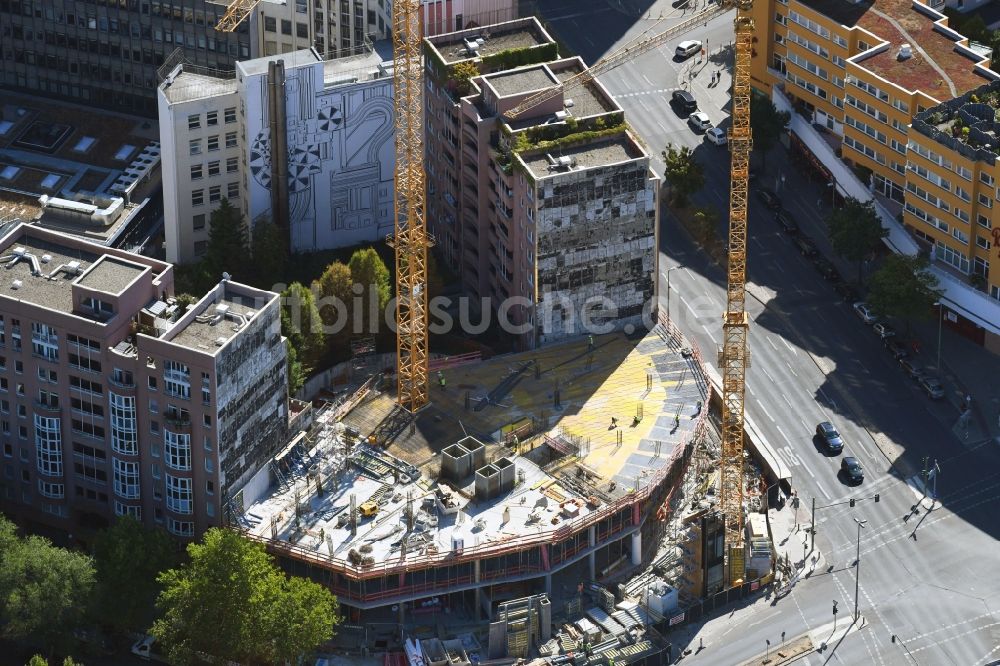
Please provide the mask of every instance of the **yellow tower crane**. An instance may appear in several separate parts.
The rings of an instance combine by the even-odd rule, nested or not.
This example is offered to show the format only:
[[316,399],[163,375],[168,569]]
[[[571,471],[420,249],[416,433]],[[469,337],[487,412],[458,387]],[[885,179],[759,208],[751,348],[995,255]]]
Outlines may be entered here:
[[749,322],[745,307],[746,254],[749,160],[752,143],[750,124],[750,65],[754,25],[750,13],[753,0],[722,0],[718,5],[651,37],[640,36],[557,87],[532,95],[507,113],[511,119],[562,93],[564,89],[584,84],[605,72],[702,24],[722,12],[736,7],[735,30],[735,56],[732,94],[733,104],[728,144],[731,155],[731,184],[729,210],[727,307],[723,317],[724,342],[719,354],[722,382],[722,411],[721,510],[724,516],[726,542],[729,548],[729,574],[731,583],[742,580],[745,569],[743,526],[744,477],[744,415],[745,377],[750,358],[747,340]]
[[395,218],[394,235],[386,239],[395,250],[396,274],[397,369],[398,381],[397,401],[400,406],[412,413],[425,406],[429,401],[427,289],[427,251],[432,241],[427,231],[424,213],[425,195],[423,100],[424,79],[421,58],[422,27],[420,0],[397,0],[392,7],[394,57],[393,70],[395,120],[395,191],[394,198]]
[[218,32],[232,33],[240,23],[249,16],[260,0],[233,0],[229,5],[217,24],[215,28]]

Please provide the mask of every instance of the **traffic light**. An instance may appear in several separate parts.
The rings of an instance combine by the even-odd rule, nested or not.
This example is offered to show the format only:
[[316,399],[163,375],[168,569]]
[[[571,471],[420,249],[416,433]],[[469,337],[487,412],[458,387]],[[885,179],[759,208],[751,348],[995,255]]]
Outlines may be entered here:
[[880,496],[877,492],[874,496],[874,499],[875,503],[879,503],[880,499]]
[[855,507],[856,501],[853,497],[849,501],[850,507]]

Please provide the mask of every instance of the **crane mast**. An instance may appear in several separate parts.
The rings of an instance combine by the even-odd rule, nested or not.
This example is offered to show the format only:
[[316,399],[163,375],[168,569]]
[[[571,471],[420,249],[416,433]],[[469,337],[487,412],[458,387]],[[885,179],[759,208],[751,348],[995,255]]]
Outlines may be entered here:
[[431,243],[424,214],[425,194],[423,103],[423,69],[421,59],[422,26],[419,0],[397,0],[392,7],[394,58],[393,80],[395,117],[394,234],[386,240],[395,249],[398,401],[401,407],[412,413],[426,406],[429,400],[428,370],[427,263],[427,250]]

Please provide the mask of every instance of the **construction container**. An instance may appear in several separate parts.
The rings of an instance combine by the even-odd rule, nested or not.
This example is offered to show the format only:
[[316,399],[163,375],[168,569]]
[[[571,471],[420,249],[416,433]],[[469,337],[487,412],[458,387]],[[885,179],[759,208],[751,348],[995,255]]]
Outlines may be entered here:
[[378,511],[378,507],[377,503],[370,501],[366,501],[360,505],[358,509],[361,516],[366,517],[370,517],[376,515]]

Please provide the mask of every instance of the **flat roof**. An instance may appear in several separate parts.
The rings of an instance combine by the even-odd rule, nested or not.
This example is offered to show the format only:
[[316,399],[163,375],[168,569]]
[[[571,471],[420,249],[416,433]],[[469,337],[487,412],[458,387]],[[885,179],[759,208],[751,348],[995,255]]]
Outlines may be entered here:
[[[646,157],[641,149],[624,131],[621,135],[598,139],[585,144],[535,153],[526,152],[519,155],[536,178],[564,175],[569,173],[586,169],[606,166]],[[569,157],[574,165],[569,169],[560,170],[550,169],[549,155],[554,158]]]
[[[618,111],[622,109],[613,99],[599,91],[594,81],[590,81],[582,85],[575,86],[565,92],[565,96],[573,100],[573,105],[570,109],[573,116],[580,117],[586,117],[612,111]],[[550,65],[559,81],[564,81],[587,69],[578,56],[570,59],[558,62]]]
[[236,64],[237,69],[246,76],[267,74],[269,62],[283,61],[286,70],[323,61],[314,49],[309,48],[280,54],[239,61]]
[[221,73],[217,76],[204,74],[183,69],[168,85],[165,81],[160,87],[169,103],[173,104],[187,102],[233,93],[237,91],[237,82],[234,73]]
[[539,65],[531,67],[495,73],[484,77],[494,89],[500,97],[504,97],[549,88],[559,84],[559,80],[543,65]]
[[[32,274],[32,263],[23,259],[14,264],[6,263],[0,270],[0,295],[69,314],[73,312],[72,286],[74,278],[61,273],[52,281]],[[43,274],[51,273],[59,266],[74,261],[80,262],[82,270],[87,270],[102,255],[35,236],[29,232],[16,235],[2,250],[3,257],[11,257],[13,248],[22,247],[37,258]],[[41,264],[43,255],[49,255],[50,261]],[[21,284],[14,289],[15,281]]]
[[[796,0],[802,4],[848,27],[857,26],[889,44],[889,48],[869,57],[854,57],[854,63],[909,91],[920,91],[941,101],[963,93],[984,83],[988,80],[975,72],[974,65],[983,59],[973,59],[956,51],[956,41],[934,28],[935,19],[915,9],[911,0],[868,0],[855,4],[841,0]],[[912,57],[901,61],[896,58],[900,47],[905,42],[914,47]]]
[[[435,47],[447,64],[469,59],[478,59],[484,56],[501,52],[505,50],[526,48],[548,44],[552,41],[544,32],[541,26],[533,16],[497,24],[469,29],[430,37],[425,40]],[[470,57],[465,51],[464,38],[475,39],[480,37],[485,40],[478,52],[478,56]]]
[[[227,283],[223,282],[224,290],[220,298],[217,291],[210,292],[198,305],[197,315],[176,324],[164,338],[170,342],[214,355],[226,343],[233,338],[241,326],[234,316],[243,315],[251,319],[265,303],[258,303],[255,298],[241,294],[231,289]],[[215,317],[219,305],[228,308],[228,316]]]
[[147,271],[149,267],[138,264],[116,257],[106,255],[101,258],[77,280],[77,283],[90,289],[115,295],[119,294],[140,275]]
[[[353,548],[378,564],[399,556],[406,540],[407,552],[447,558],[457,537],[467,547],[504,544],[573,524],[634,491],[657,473],[667,471],[698,423],[697,402],[706,400],[707,385],[695,362],[664,342],[657,332],[629,337],[620,332],[594,337],[595,354],[586,338],[443,370],[448,389],[432,388],[431,407],[421,411],[412,427],[388,394],[371,394],[338,423],[331,408],[318,413],[313,430],[276,461],[287,480],[246,510],[239,522],[247,529],[265,538],[276,537],[324,555],[345,559]],[[474,475],[457,482],[439,480],[441,451],[472,434],[487,445],[486,462],[503,453],[514,465],[515,488],[489,501],[474,502]],[[357,507],[370,500],[380,505],[375,518],[359,518],[357,535],[352,537],[347,519],[352,494]],[[500,442],[527,425],[538,426],[521,439],[521,455],[514,456]],[[455,501],[456,512],[439,512],[429,505],[440,488]],[[358,428],[362,441],[374,434],[379,446],[347,445],[346,427]],[[404,510],[411,499],[416,510],[415,528],[408,532]],[[552,387],[560,386],[560,407],[553,407]],[[323,484],[323,493],[316,493],[316,474]],[[641,403],[643,418],[632,421]],[[611,417],[617,417],[618,427],[608,427]],[[296,521],[296,496],[301,504]]]

